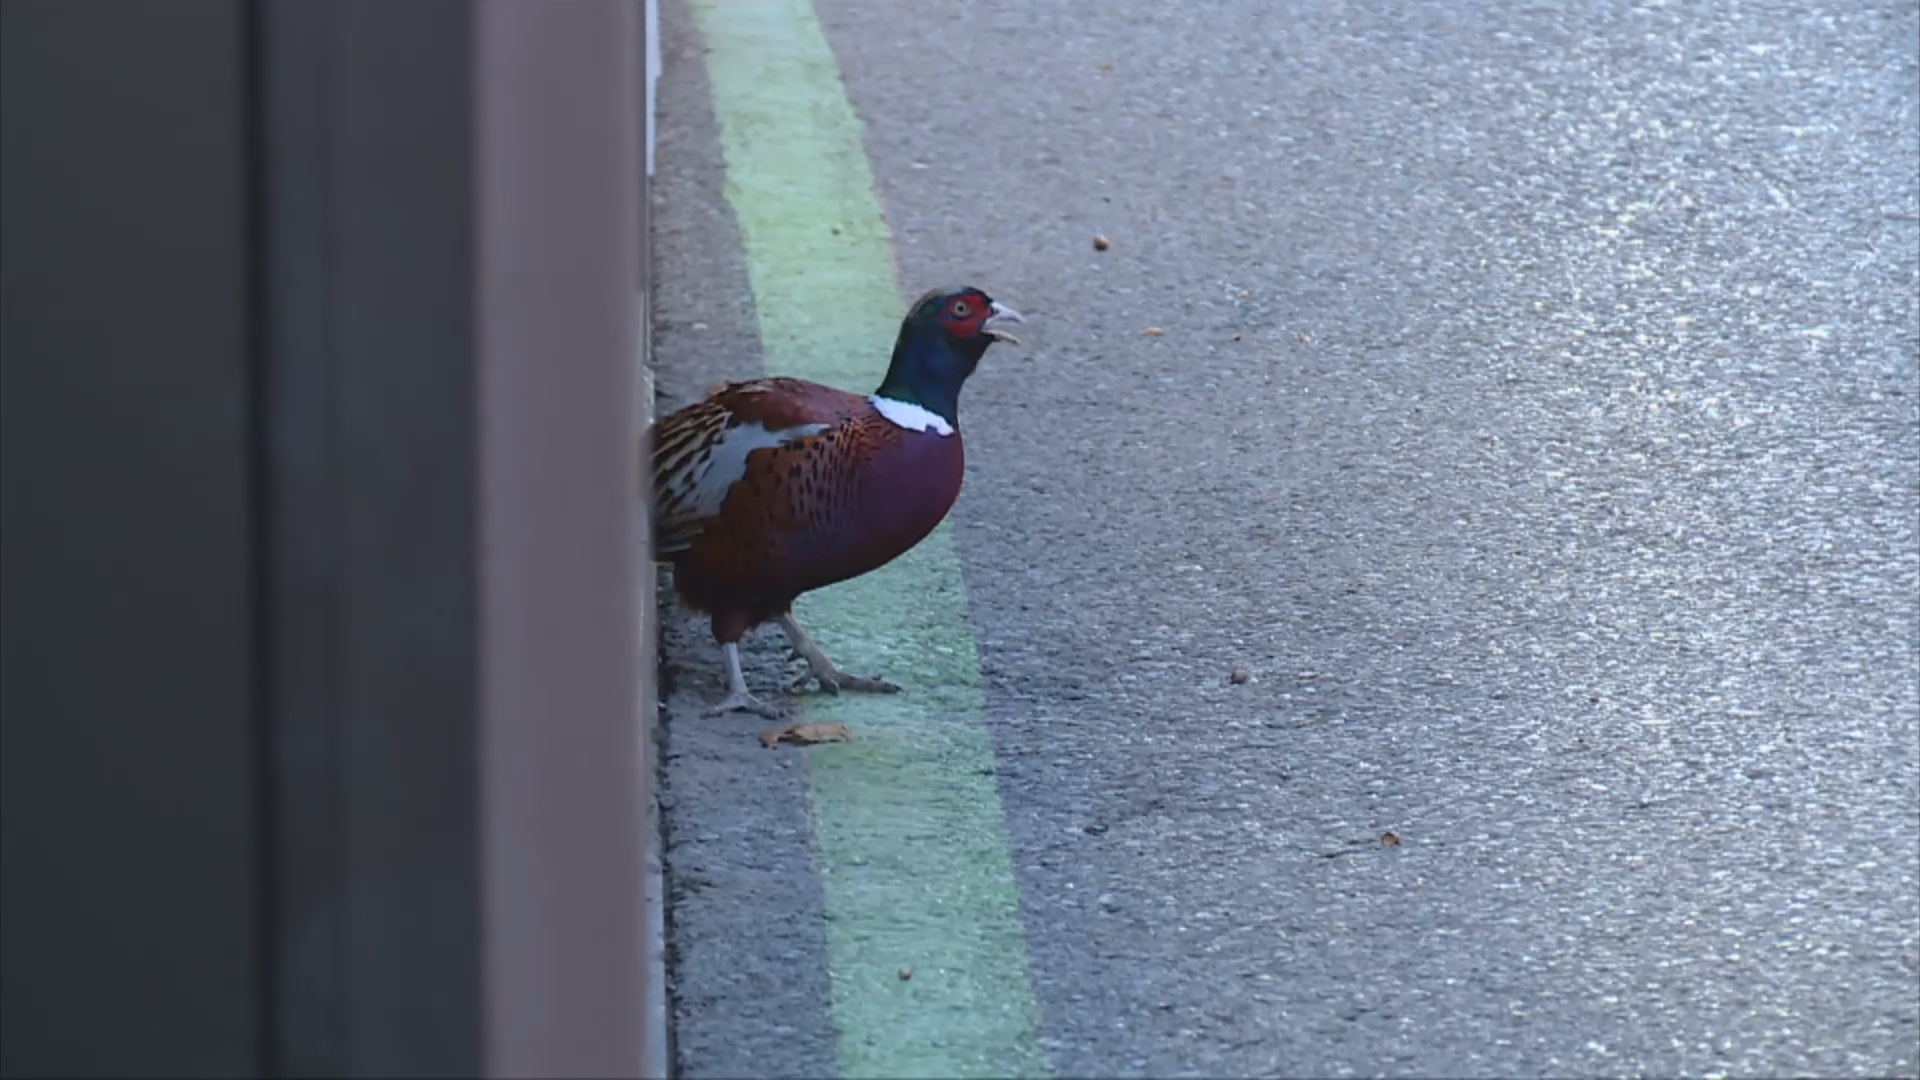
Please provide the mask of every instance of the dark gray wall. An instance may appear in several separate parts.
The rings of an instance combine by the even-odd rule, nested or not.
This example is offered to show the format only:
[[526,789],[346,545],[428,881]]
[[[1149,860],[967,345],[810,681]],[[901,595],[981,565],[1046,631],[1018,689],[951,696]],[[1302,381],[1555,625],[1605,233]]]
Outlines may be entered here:
[[245,24],[239,3],[8,3],[0,16],[0,569],[5,620],[0,621],[0,957],[0,1070],[8,1074],[249,1075],[259,1070],[260,908],[255,562],[244,74]]
[[634,390],[645,276],[638,4],[238,0],[6,0],[4,14],[3,273],[3,692],[4,976],[0,1068],[6,1075],[634,1075],[661,1038],[646,1009],[641,884],[651,786],[641,734],[651,714],[651,660],[643,645]]
[[479,689],[476,424],[471,9],[460,1],[272,0],[258,8],[263,415],[266,506],[263,630],[269,664],[270,787],[275,826],[272,1027],[278,1068],[293,1075],[473,1074],[480,1068]]

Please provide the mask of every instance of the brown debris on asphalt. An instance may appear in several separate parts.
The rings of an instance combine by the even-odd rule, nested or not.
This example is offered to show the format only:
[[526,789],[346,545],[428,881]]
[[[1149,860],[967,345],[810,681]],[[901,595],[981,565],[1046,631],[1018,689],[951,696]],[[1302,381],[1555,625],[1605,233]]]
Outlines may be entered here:
[[1252,681],[1252,676],[1251,672],[1244,668],[1235,668],[1230,671],[1228,678],[1231,685],[1242,685]]
[[778,728],[766,729],[759,733],[759,738],[764,747],[771,749],[783,742],[806,745],[830,742],[849,742],[854,739],[846,726],[840,723],[800,723]]
[[1109,239],[1104,235],[1096,235],[1093,239],[1092,243],[1095,251],[1105,251],[1109,249],[1110,245]]

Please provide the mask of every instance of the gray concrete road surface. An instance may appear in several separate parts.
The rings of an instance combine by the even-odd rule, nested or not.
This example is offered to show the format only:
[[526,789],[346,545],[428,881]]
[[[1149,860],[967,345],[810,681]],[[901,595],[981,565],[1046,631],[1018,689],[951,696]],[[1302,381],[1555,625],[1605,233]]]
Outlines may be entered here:
[[[976,281],[1029,315],[1026,349],[994,352],[967,390],[968,486],[955,513],[1048,1064],[1061,1075],[1916,1075],[1920,1053],[1920,7],[1910,2],[1203,3],[817,0],[874,168],[905,288]],[[686,1076],[828,1075],[836,1068],[802,764],[753,743],[754,720],[698,717],[722,684],[703,625],[668,611],[665,781],[678,1058]],[[697,33],[679,2],[667,3],[655,211],[661,408],[761,363]],[[754,679],[774,678],[777,635],[753,642]]]

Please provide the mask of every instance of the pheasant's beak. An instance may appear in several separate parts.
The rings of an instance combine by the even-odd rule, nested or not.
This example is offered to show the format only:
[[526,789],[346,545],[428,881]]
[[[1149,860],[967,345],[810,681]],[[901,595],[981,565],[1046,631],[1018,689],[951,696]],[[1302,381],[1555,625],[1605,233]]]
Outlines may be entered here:
[[1018,312],[1002,303],[995,301],[990,304],[990,314],[981,326],[981,331],[998,340],[1015,345],[1020,344],[1016,337],[1002,328],[1003,324],[1024,322],[1023,318]]

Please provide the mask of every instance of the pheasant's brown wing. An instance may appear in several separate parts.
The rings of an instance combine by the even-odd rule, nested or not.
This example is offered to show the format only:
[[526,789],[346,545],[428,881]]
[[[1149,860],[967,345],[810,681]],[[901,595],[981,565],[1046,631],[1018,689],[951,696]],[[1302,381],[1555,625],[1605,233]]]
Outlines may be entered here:
[[863,397],[800,379],[770,378],[723,384],[702,400],[659,419],[652,432],[655,557],[668,558],[687,551],[718,514],[732,488],[746,473],[748,455],[757,450],[781,446],[847,422],[868,408]]

